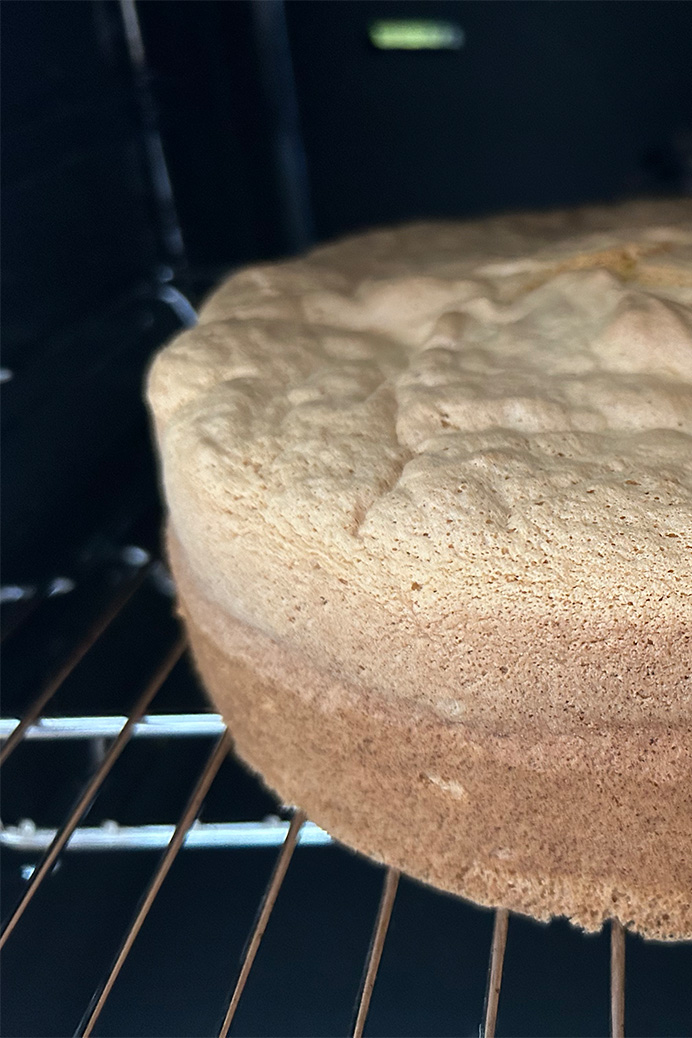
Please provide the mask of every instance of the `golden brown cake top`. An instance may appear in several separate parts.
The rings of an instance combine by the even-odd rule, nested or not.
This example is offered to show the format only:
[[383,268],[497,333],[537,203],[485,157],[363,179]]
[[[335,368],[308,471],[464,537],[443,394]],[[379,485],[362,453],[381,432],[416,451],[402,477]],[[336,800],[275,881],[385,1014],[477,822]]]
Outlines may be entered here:
[[181,335],[158,356],[150,373],[149,396],[158,431],[164,480],[174,528],[194,564],[224,599],[223,566],[232,564],[229,546],[238,536],[253,534],[265,547],[260,570],[311,558],[386,603],[392,599],[437,618],[476,602],[484,611],[497,596],[531,612],[570,609],[578,604],[613,610],[618,619],[689,615],[692,590],[692,201],[631,203],[559,213],[511,216],[457,224],[422,224],[368,233],[318,249],[305,258],[248,269],[231,277],[206,301],[198,328]]

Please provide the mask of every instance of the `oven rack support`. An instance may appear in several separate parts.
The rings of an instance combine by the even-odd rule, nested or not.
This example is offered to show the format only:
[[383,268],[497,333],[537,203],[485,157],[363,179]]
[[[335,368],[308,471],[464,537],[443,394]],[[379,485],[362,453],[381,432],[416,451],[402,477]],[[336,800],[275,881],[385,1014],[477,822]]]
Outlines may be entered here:
[[[117,738],[129,719],[123,715],[104,716],[40,717],[25,729],[24,738],[28,741],[52,741],[70,739]],[[163,738],[168,737],[212,737],[222,735],[227,728],[219,714],[201,712],[197,713],[163,714],[146,714],[133,724],[131,737]],[[18,718],[0,718],[0,740],[8,739],[21,724]]]
[[[276,817],[269,817],[259,821],[207,823],[196,820],[187,833],[183,846],[187,849],[267,848],[282,846],[289,829],[289,823]],[[97,826],[78,826],[65,846],[65,851],[108,851],[164,849],[171,841],[175,827],[167,824],[122,825],[109,818]],[[50,847],[57,834],[57,829],[37,827],[31,819],[23,819],[15,826],[0,825],[0,848],[33,854],[42,853]],[[302,846],[329,846],[333,841],[329,834],[313,823],[305,821],[296,840]]]
[[[3,719],[0,730],[4,743],[0,752],[0,765],[10,756],[22,739],[92,739],[95,746],[96,769],[86,782],[60,829],[38,830],[30,820],[0,830],[0,844],[42,852],[36,865],[27,867],[25,889],[0,932],[0,950],[7,943],[41,884],[48,879],[64,850],[92,842],[91,849],[101,848],[108,839],[122,846],[129,840],[151,839],[163,852],[108,972],[97,988],[75,1034],[82,1036],[91,1035],[120,972],[177,854],[185,846],[228,846],[227,840],[263,840],[267,843],[231,843],[235,846],[280,846],[276,864],[268,884],[218,1034],[226,1038],[297,843],[312,845],[329,842],[330,837],[296,810],[289,824],[271,819],[256,823],[205,824],[198,819],[205,798],[232,744],[220,716],[213,714],[149,714],[149,705],[187,648],[183,636],[170,648],[134,702],[127,717],[44,718],[44,710],[60,686],[140,588],[154,566],[150,561],[116,588],[112,597],[81,639],[36,694],[21,718]],[[110,821],[97,828],[79,826],[130,738],[166,736],[193,737],[203,734],[217,739],[175,827],[163,826],[134,827],[138,832]],[[353,1036],[362,1037],[398,887],[399,871],[385,868],[381,898],[364,967],[363,982],[356,1001]],[[510,918],[506,909],[496,911],[481,1032],[482,1038],[494,1038],[501,987],[503,962]],[[625,932],[619,921],[611,921],[611,1038],[624,1038]]]

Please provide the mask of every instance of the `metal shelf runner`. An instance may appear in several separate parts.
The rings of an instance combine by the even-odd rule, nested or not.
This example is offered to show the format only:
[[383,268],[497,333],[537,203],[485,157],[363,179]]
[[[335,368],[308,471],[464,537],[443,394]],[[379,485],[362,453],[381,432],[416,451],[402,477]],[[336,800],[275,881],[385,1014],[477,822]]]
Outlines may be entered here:
[[[170,650],[134,704],[128,716],[47,718],[41,715],[53,695],[143,583],[151,567],[145,565],[133,578],[124,582],[81,640],[42,688],[21,718],[0,719],[0,738],[4,739],[0,765],[9,757],[21,740],[83,739],[112,740],[103,753],[99,765],[79,795],[62,826],[58,830],[38,829],[28,819],[14,827],[0,827],[0,845],[43,852],[39,862],[27,874],[27,886],[0,934],[0,950],[18,925],[25,910],[61,854],[66,849],[162,848],[162,856],[106,977],[94,994],[76,1033],[82,1036],[91,1035],[132,946],[181,847],[280,846],[276,866],[268,884],[219,1032],[219,1038],[226,1038],[297,843],[324,846],[331,838],[296,810],[289,824],[272,818],[261,822],[203,824],[198,817],[204,800],[227,753],[231,750],[230,736],[218,714],[147,714],[147,708],[186,649],[182,636]],[[213,737],[217,739],[176,826],[122,827],[110,820],[97,827],[78,827],[128,741],[134,737]],[[388,867],[384,874],[383,889],[355,1009],[354,1038],[362,1038],[398,887],[399,871]],[[497,909],[491,945],[482,1035],[491,1038],[495,1035],[509,917],[506,909]],[[611,926],[611,1038],[624,1038],[625,939],[623,927],[615,920]]]

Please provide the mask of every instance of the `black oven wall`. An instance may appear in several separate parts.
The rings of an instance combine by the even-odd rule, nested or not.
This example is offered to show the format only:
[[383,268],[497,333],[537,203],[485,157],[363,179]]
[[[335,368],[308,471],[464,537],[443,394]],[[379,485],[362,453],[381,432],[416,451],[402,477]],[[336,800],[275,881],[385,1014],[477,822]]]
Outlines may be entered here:
[[[194,302],[225,272],[244,263],[279,256],[362,226],[421,217],[458,217],[503,208],[568,204],[640,192],[666,193],[692,190],[692,5],[661,0],[633,4],[352,0],[236,0],[232,3],[180,0],[135,3],[130,0],[5,0],[3,6],[3,367],[11,378],[2,385],[4,489],[3,554],[5,582],[29,582],[55,571],[61,557],[131,493],[155,495],[155,476],[140,389],[148,357],[181,323],[165,294],[173,286]],[[420,18],[456,26],[464,45],[450,50],[380,49],[372,27],[382,19],[407,24]],[[137,63],[138,45],[143,42],[146,64]]]

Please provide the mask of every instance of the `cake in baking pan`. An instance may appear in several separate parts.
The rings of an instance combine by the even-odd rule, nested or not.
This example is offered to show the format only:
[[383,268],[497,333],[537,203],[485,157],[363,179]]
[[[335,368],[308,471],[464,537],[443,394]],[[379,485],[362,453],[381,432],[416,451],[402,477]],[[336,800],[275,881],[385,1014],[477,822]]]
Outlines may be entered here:
[[373,231],[316,249],[303,258],[254,267],[234,275],[205,302],[198,327],[179,336],[156,357],[147,383],[168,510],[168,550],[193,653],[204,684],[229,725],[239,754],[285,802],[294,803],[346,845],[428,883],[486,905],[502,906],[543,919],[562,914],[589,930],[613,916],[647,937],[692,938],[692,201],[653,201]]

